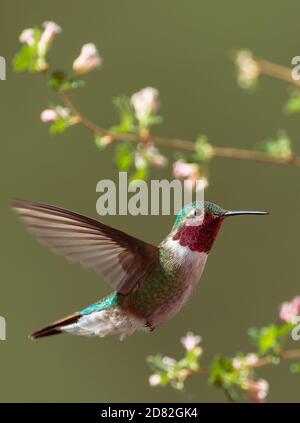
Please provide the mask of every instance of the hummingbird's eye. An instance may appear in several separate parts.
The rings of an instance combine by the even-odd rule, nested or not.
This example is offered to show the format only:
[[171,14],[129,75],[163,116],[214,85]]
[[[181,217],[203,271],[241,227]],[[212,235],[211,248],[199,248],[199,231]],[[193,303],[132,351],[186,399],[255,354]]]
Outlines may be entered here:
[[202,215],[201,214],[201,210],[197,209],[194,209],[193,214],[194,217]]
[[192,209],[188,215],[187,216],[188,218],[192,218],[197,217],[202,215],[202,211],[199,209]]

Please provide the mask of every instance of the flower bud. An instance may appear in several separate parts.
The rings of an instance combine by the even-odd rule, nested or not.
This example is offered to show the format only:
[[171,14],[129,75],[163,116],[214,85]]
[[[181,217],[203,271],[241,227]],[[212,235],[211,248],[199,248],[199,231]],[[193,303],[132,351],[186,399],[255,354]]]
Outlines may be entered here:
[[91,71],[98,67],[102,64],[102,59],[99,54],[96,47],[93,43],[89,43],[84,45],[83,46],[80,53],[80,54],[75,60],[73,64],[73,68],[76,73],[79,74],[83,74]]
[[200,168],[200,166],[196,163],[189,163],[179,160],[173,163],[173,174],[176,178],[180,178],[185,179],[184,183],[186,188],[190,190],[196,189],[197,190],[202,190],[208,186],[208,180],[204,170]]
[[166,157],[160,153],[158,149],[153,145],[149,145],[145,150],[146,156],[147,158],[152,164],[153,165],[157,167],[163,167],[167,165],[168,161]]
[[198,171],[198,165],[194,163],[188,163],[181,160],[179,160],[173,163],[173,175],[177,178],[188,178],[195,175]]
[[240,358],[236,357],[234,357],[232,361],[232,365],[234,369],[239,370],[243,367],[243,364]]
[[46,109],[41,113],[40,117],[41,121],[45,123],[52,122],[56,121],[59,117],[58,113],[55,110],[51,109]]
[[55,36],[61,32],[62,28],[54,22],[49,21],[45,22],[44,22],[42,26],[43,26],[44,30],[39,41],[38,46],[38,51],[39,55],[44,56],[49,48]]
[[136,117],[140,121],[145,121],[150,115],[155,113],[158,109],[158,99],[159,91],[151,87],[147,87],[132,95],[131,99],[131,103],[134,109]]
[[245,361],[246,365],[251,367],[255,365],[257,363],[258,359],[258,358],[257,354],[254,353],[250,353],[246,355]]
[[235,62],[238,69],[238,82],[241,87],[246,89],[252,87],[256,82],[258,78],[260,73],[260,69],[258,64],[251,54],[252,53],[245,50],[241,50],[243,51],[239,51],[236,57]]
[[195,335],[191,332],[188,332],[182,339],[181,337],[181,342],[186,351],[188,351],[188,352],[194,349],[201,341],[201,337],[197,335]]
[[60,107],[62,106],[58,106],[54,108],[56,109],[46,109],[41,113],[40,118],[43,123],[58,121],[56,120],[60,119],[66,119],[70,117],[70,111],[68,108]]
[[23,30],[19,37],[19,41],[28,45],[31,46],[35,44],[34,30],[32,28],[28,28],[28,29]]
[[149,382],[150,386],[156,386],[160,385],[161,381],[161,376],[158,374],[152,374],[149,378]]
[[259,403],[264,402],[264,401],[267,396],[269,389],[269,385],[267,381],[263,379],[259,379],[258,381],[254,381],[248,380],[246,385],[246,389],[247,389],[252,400]]
[[297,317],[300,313],[300,296],[296,296],[291,302],[285,302],[281,305],[280,309],[279,316],[281,320],[287,323],[293,323],[291,324],[297,323]]

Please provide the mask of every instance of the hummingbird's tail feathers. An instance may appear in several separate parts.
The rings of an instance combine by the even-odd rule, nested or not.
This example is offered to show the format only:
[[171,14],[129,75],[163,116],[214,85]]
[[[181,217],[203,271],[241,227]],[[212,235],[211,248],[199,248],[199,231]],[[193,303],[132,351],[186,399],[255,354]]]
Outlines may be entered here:
[[82,315],[79,313],[75,313],[77,314],[72,315],[60,320],[55,322],[52,324],[38,330],[30,335],[30,338],[33,340],[43,337],[55,335],[59,334],[63,332],[61,329],[65,326],[71,324],[76,323]]

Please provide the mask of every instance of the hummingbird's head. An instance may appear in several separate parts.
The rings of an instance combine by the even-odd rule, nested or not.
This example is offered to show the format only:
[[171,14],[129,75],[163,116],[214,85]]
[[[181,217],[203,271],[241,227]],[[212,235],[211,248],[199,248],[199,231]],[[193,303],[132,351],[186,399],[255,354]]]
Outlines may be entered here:
[[204,202],[194,202],[184,207],[177,216],[171,234],[173,240],[179,240],[180,245],[189,247],[193,251],[203,252],[208,253],[211,248],[223,222],[227,217],[241,215],[265,215],[269,213],[262,211],[228,211],[213,203],[206,201]]

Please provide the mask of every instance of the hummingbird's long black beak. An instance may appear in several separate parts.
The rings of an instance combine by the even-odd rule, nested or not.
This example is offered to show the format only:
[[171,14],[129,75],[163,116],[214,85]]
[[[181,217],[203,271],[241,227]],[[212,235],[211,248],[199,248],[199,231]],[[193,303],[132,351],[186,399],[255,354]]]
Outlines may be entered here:
[[246,215],[268,215],[269,213],[265,211],[226,211],[224,214],[225,217],[229,216]]

